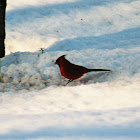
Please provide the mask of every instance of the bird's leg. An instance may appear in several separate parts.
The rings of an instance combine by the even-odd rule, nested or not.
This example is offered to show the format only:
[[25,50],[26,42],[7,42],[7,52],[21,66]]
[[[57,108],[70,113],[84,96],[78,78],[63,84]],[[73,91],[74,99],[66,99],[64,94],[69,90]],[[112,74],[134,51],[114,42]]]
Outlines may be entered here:
[[74,80],[75,79],[69,79],[66,85]]

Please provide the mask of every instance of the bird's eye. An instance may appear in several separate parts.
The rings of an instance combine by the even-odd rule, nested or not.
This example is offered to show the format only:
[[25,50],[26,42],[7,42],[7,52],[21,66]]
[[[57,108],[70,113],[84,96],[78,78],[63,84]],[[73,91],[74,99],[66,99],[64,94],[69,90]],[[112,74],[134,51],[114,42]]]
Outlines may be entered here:
[[55,61],[58,63],[61,61],[57,60]]

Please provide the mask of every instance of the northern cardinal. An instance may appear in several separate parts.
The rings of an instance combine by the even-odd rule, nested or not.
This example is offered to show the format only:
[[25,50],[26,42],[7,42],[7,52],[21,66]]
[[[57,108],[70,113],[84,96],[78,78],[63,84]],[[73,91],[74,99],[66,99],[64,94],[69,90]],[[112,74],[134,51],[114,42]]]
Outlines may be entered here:
[[103,71],[110,71],[112,70],[102,69],[91,69],[81,66],[73,64],[66,59],[65,58],[66,55],[63,55],[59,57],[54,64],[57,64],[59,66],[61,75],[70,80],[68,82],[67,84],[72,81],[79,78],[86,73],[90,72],[94,71],[92,72]]

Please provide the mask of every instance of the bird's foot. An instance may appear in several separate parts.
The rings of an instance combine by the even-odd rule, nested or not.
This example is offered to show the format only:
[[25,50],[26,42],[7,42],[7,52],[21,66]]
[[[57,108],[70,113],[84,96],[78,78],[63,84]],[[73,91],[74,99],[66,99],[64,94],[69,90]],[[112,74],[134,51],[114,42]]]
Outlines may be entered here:
[[75,79],[69,79],[65,86],[74,80]]

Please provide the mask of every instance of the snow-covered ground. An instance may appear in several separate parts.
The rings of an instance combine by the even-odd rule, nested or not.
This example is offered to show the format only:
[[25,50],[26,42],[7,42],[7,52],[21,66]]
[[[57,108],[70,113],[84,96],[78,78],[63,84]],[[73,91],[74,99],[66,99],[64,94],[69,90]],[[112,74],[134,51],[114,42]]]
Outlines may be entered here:
[[[68,140],[74,139],[87,140],[140,140],[140,6],[140,0],[62,0],[17,0],[7,0],[6,27],[6,57],[2,59],[2,83],[0,83],[0,139],[41,139],[57,140],[61,139]],[[67,80],[59,74],[59,67],[53,64],[59,56],[66,54],[66,58],[73,63],[81,65],[90,68],[103,68],[113,70],[110,72],[90,73],[64,87]],[[43,53],[39,50],[43,47]]]

